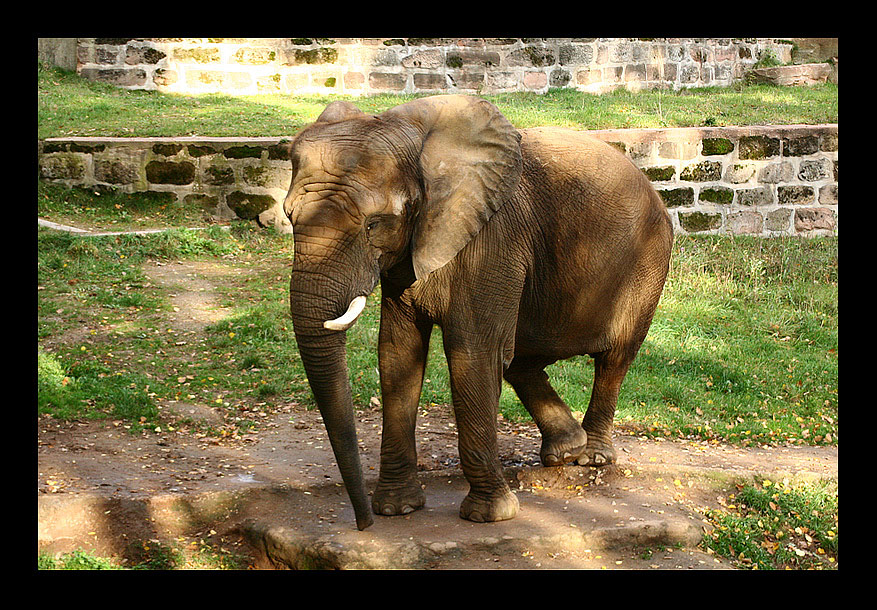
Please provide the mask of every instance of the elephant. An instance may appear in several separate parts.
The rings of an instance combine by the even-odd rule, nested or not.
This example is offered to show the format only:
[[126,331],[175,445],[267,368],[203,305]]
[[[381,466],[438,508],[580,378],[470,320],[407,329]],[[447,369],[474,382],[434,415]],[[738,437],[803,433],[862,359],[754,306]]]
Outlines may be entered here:
[[[541,432],[540,461],[545,465],[608,465],[616,460],[611,435],[619,388],[648,331],[668,273],[674,231],[667,209],[647,178],[620,151],[577,130],[553,127],[516,129],[491,102],[475,96],[448,94],[418,98],[372,116],[348,101],[334,101],[288,144],[293,176],[283,206],[293,228],[294,252],[290,281],[290,312],[299,353],[360,530],[374,524],[373,515],[401,515],[424,507],[426,497],[417,475],[415,425],[432,328],[439,325],[449,372],[461,467],[470,489],[460,505],[459,517],[479,523],[513,519],[520,507],[502,473],[497,444],[497,413],[503,378],[508,381]],[[381,291],[378,355],[383,423],[378,481],[369,504],[363,480],[346,358],[346,334],[380,281]],[[549,383],[545,366],[585,353],[594,358],[595,376],[587,410],[580,424]]]

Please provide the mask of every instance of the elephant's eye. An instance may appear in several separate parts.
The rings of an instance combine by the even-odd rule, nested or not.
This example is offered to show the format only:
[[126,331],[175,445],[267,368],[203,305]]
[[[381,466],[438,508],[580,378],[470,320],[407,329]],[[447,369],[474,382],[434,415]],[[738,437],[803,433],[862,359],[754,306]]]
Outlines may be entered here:
[[366,224],[366,229],[367,233],[370,233],[379,223],[380,225],[380,218],[375,218],[369,219],[367,223]]

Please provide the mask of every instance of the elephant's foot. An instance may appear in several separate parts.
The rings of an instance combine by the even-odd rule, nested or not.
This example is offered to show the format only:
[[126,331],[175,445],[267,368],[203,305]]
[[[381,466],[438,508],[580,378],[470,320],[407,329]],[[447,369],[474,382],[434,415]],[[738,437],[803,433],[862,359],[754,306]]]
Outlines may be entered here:
[[616,462],[617,456],[611,440],[598,438],[594,435],[589,435],[587,445],[583,453],[576,461],[577,464],[584,466],[605,466]]
[[372,509],[375,514],[389,516],[407,514],[422,508],[425,504],[425,494],[419,483],[415,482],[404,488],[383,488],[379,485],[373,494],[372,503]]
[[588,443],[588,434],[577,424],[572,430],[549,435],[544,433],[540,454],[540,460],[544,466],[555,466],[567,463],[573,462],[586,451],[586,447]]
[[517,498],[507,487],[503,493],[485,498],[470,491],[461,504],[460,511],[460,517],[467,520],[481,523],[486,522],[493,522],[511,519],[517,514],[519,507],[519,502]]

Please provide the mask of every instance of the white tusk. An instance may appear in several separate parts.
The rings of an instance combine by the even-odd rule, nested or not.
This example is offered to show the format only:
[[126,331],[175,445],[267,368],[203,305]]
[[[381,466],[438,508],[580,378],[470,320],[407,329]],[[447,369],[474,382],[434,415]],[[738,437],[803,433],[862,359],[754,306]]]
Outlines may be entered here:
[[341,331],[346,330],[352,326],[364,309],[366,304],[367,296],[358,296],[352,300],[346,312],[341,317],[331,320],[325,321],[323,325],[325,329]]

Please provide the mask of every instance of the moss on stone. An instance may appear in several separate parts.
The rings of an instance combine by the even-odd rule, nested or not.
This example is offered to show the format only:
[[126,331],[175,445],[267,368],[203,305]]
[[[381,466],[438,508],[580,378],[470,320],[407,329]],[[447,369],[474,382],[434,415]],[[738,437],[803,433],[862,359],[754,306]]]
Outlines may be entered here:
[[73,153],[55,153],[57,154],[45,155],[39,160],[39,174],[41,178],[50,179],[78,179],[84,176],[86,167],[84,158],[80,155]]
[[68,152],[70,144],[69,142],[41,142],[42,146],[41,153],[44,154],[48,154],[60,152]]
[[734,150],[734,144],[728,138],[707,138],[702,141],[702,153],[705,156],[720,155],[728,154]]
[[248,184],[256,186],[267,186],[270,178],[269,172],[265,167],[259,166],[249,166],[243,168],[244,179]]
[[701,212],[691,212],[687,213],[680,213],[679,216],[680,225],[688,232],[701,232],[716,229],[721,226],[722,219],[720,214],[713,214]]
[[233,168],[228,166],[211,165],[204,170],[205,178],[205,182],[212,185],[225,185],[234,184],[235,178]]
[[95,179],[99,181],[114,184],[125,185],[134,183],[138,177],[138,170],[136,165],[132,163],[113,159],[94,159],[93,168]]
[[756,136],[745,136],[741,137],[738,144],[739,148],[739,159],[762,159],[779,155],[780,153],[780,139],[761,135]]
[[276,204],[275,200],[269,195],[255,194],[236,191],[229,194],[226,199],[227,206],[234,211],[238,217],[249,220],[255,219],[261,213]]
[[276,144],[268,147],[268,160],[289,160],[290,142],[287,140],[282,140]]
[[192,163],[186,162],[174,162],[152,161],[146,165],[146,177],[149,182],[155,184],[170,184],[181,185],[190,184],[194,181],[195,171],[195,167]]
[[675,168],[672,166],[664,166],[662,167],[657,167],[643,168],[642,170],[649,179],[651,181],[665,181],[672,180],[675,175]]
[[173,50],[173,56],[175,60],[182,61],[193,61],[199,63],[205,63],[218,62],[221,58],[219,49],[214,47],[208,47],[206,48],[177,48]]
[[606,143],[615,148],[623,154],[626,154],[627,149],[627,145],[623,142],[608,142]]
[[728,204],[732,203],[734,193],[732,189],[724,187],[719,186],[715,187],[707,188],[701,190],[699,194],[699,200],[704,201],[721,204]]
[[703,162],[686,167],[682,172],[680,176],[682,180],[698,182],[717,181],[721,179],[721,172],[722,166],[720,162],[708,161]]
[[779,186],[777,189],[778,202],[781,204],[803,204],[812,203],[815,198],[815,192],[812,187],[803,185],[789,185],[787,186]]
[[90,144],[84,143],[72,142],[69,147],[70,152],[78,152],[91,154],[97,152],[103,152],[106,148],[106,144]]
[[231,159],[254,158],[261,158],[262,151],[262,147],[244,146],[236,146],[226,149],[223,153],[224,157]]
[[790,156],[802,156],[816,153],[819,149],[819,137],[814,135],[800,137],[787,139],[783,140],[783,155],[787,157]]
[[692,205],[694,201],[694,192],[692,188],[681,188],[677,189],[666,189],[658,190],[658,192],[667,207],[675,207]]
[[316,64],[335,63],[338,58],[338,53],[336,49],[321,47],[320,48],[308,50],[295,50],[294,55],[294,60],[296,64]]
[[216,149],[209,145],[197,145],[191,144],[187,146],[188,150],[188,154],[193,157],[199,157],[217,153]]
[[553,54],[550,50],[531,46],[528,46],[523,49],[533,66],[540,67],[547,65],[551,65],[555,63],[555,58]]
[[158,143],[153,145],[152,150],[154,153],[165,156],[171,156],[175,155],[182,150],[182,144],[162,143]]
[[441,40],[436,38],[408,38],[408,46],[419,46],[423,45],[434,46],[441,46]]

